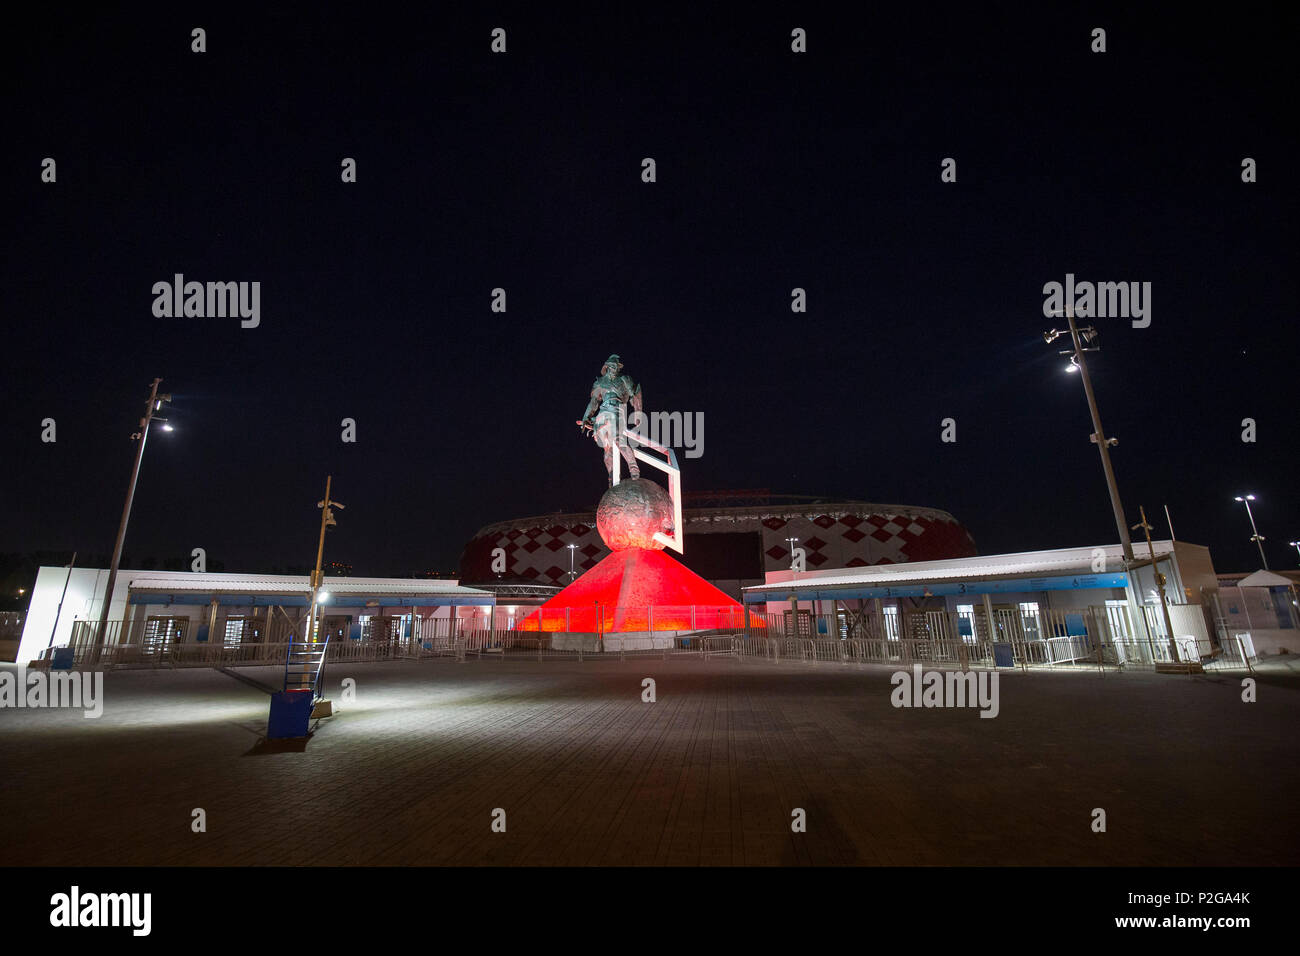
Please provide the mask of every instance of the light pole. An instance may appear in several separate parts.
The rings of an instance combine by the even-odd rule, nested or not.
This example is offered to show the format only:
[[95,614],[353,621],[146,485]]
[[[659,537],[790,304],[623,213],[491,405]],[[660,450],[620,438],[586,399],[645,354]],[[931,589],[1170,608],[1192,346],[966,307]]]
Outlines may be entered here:
[[[1072,350],[1061,353],[1072,355],[1068,371],[1077,371],[1082,379],[1094,429],[1091,439],[1098,446],[1126,565],[1133,561],[1133,552],[1126,520],[1109,454],[1109,448],[1118,443],[1117,439],[1105,437],[1086,361],[1085,352],[1097,349],[1085,349],[1084,342],[1091,344],[1097,337],[1096,329],[1090,326],[1081,331],[1077,328],[1071,309],[1066,309],[1066,315],[1073,346]],[[1044,340],[1049,344],[1066,332],[1054,329],[1044,334]]]
[[[152,383],[145,416],[139,422],[140,430],[131,436],[137,443],[136,454],[112,557],[94,646],[91,656],[92,663],[97,661],[105,641],[107,624],[115,582],[130,516],[144,449],[150,427],[163,403],[171,401],[171,394],[158,394],[158,387],[163,379],[155,378]],[[165,423],[167,419],[156,419]]]
[[1246,508],[1252,529],[1252,535],[1251,540],[1257,544],[1263,565],[1263,570],[1269,570],[1267,562],[1262,546],[1263,536],[1259,535],[1253,518],[1253,514],[1250,507],[1250,501],[1256,500],[1254,494],[1248,494],[1244,496],[1236,496],[1235,500],[1244,504]]
[[794,564],[796,545],[800,539],[796,537],[788,537],[784,539],[789,543],[792,561],[791,571],[796,570]]
[[1300,556],[1300,541],[1292,541],[1288,543],[1297,549],[1298,556]]
[[51,636],[47,647],[52,647],[61,614],[61,610],[64,602],[70,581],[71,572],[75,564],[77,553],[78,552],[74,551],[65,578],[65,583],[56,612],[54,623],[51,633]]
[[1154,558],[1154,549],[1150,534],[1151,526],[1145,516],[1144,507],[1140,505],[1141,522],[1133,526],[1134,531],[1139,528],[1144,530],[1149,554],[1152,556],[1152,567],[1153,571],[1165,626],[1171,662],[1177,662],[1179,658],[1171,620],[1168,608],[1165,590],[1167,579],[1159,570]]
[[575,556],[575,552],[578,547],[576,543],[571,543],[567,546],[570,556],[570,569],[569,574],[571,583],[576,578],[575,565],[574,566]]
[[[322,510],[322,516],[318,544],[318,550],[315,568],[311,577],[311,586],[312,594],[307,621],[307,641],[315,641],[317,636],[314,624],[314,617],[317,606],[322,597],[320,586],[322,582],[322,562],[325,533],[328,527],[337,525],[331,509],[335,507],[343,509],[344,505],[330,499],[332,476],[327,476],[327,484],[325,498],[316,506]],[[322,596],[327,600],[328,592]]]
[[[1078,372],[1082,380],[1094,429],[1090,439],[1098,448],[1106,480],[1114,517],[1124,558],[1123,567],[1127,583],[1126,597],[1131,615],[1137,602],[1137,590],[1132,577],[1134,558],[1128,527],[1109,453],[1110,447],[1118,443],[1118,439],[1105,437],[1086,360],[1085,351],[1096,351],[1097,347],[1085,348],[1085,341],[1089,346],[1097,339],[1095,327],[1089,326],[1082,330],[1076,326],[1072,308],[1068,306],[1065,311],[1073,348],[1060,354],[1070,354],[1069,372]],[[1054,328],[1044,334],[1044,341],[1049,344],[1066,332]],[[1150,643],[1150,625],[1143,609],[1141,616]],[[1152,550],[1149,555],[1154,572],[1159,575],[1155,555]]]

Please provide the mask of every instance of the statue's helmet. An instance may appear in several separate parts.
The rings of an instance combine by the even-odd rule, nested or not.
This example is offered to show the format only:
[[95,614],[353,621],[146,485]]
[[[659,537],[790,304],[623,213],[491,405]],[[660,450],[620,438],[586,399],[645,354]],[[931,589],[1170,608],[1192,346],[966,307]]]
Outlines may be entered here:
[[602,366],[602,371],[607,367],[614,366],[615,371],[621,370],[623,366],[619,355],[615,353],[610,355]]

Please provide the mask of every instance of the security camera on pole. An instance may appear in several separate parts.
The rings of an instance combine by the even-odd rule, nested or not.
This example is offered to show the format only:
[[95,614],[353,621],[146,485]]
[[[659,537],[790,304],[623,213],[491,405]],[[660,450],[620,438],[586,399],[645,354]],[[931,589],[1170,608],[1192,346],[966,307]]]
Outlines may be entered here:
[[316,641],[318,637],[315,621],[315,614],[318,603],[323,574],[322,569],[323,547],[327,527],[337,525],[331,508],[345,509],[344,505],[330,499],[332,476],[327,476],[327,484],[325,498],[316,504],[322,511],[321,525],[319,534],[317,558],[310,582],[312,594],[306,628],[306,641]]

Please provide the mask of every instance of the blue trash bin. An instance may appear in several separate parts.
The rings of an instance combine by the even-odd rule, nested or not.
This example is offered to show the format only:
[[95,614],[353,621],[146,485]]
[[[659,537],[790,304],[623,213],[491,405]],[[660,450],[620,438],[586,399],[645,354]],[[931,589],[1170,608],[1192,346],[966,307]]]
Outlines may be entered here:
[[50,659],[50,670],[69,671],[73,669],[74,663],[74,649],[71,647],[58,647],[54,649]]
[[305,738],[308,734],[314,694],[311,689],[280,692],[272,695],[267,734],[268,739],[284,739]]
[[994,662],[996,667],[1014,667],[1014,658],[1012,644],[1005,642],[995,642],[993,645],[993,652]]

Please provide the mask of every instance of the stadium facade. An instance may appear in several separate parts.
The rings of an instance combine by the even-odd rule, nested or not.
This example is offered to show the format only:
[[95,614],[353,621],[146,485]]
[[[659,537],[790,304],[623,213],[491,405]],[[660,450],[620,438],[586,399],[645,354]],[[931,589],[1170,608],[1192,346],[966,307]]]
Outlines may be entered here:
[[[978,554],[972,536],[951,514],[938,508],[776,494],[761,491],[688,494],[683,512],[686,547],[681,562],[729,595],[739,599],[745,586],[763,583],[768,572],[790,568],[793,547],[803,548],[807,569],[841,568],[970,557]],[[465,547],[460,564],[460,580],[494,591],[497,585],[563,586],[598,563],[609,552],[597,531],[593,511],[548,514],[502,521],[482,527]]]

